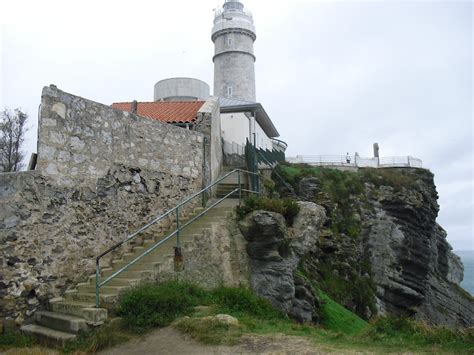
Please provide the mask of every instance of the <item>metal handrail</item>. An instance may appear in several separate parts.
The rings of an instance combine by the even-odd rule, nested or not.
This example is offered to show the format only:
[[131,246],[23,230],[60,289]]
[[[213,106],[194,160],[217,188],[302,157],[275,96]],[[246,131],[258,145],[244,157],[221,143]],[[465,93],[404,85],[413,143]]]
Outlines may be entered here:
[[[288,185],[288,184],[282,176],[277,172],[276,167],[280,164],[277,161],[273,168],[272,173],[274,173],[280,180],[283,184],[284,185]],[[272,165],[259,151],[258,154],[262,160],[264,160],[269,166],[273,166]]]
[[[188,197],[173,208],[167,211],[136,231],[120,242],[111,247],[96,257],[96,307],[100,306],[100,288],[108,283],[114,278],[160,246],[175,236],[177,237],[177,247],[180,247],[179,233],[183,229],[205,214],[210,210],[235,193],[239,192],[239,205],[241,204],[242,196],[242,192],[257,193],[260,191],[254,191],[246,189],[242,189],[241,184],[241,173],[253,174],[259,177],[258,173],[248,171],[240,169],[235,169],[221,177],[211,184],[198,192],[195,193]],[[101,282],[99,281],[100,273],[100,259],[136,237],[140,234],[174,212],[176,212],[176,229],[168,235],[153,245]],[[184,224],[180,226],[179,217],[179,209],[196,197],[203,194],[222,181],[231,175],[236,173],[238,174],[238,187],[188,221]]]

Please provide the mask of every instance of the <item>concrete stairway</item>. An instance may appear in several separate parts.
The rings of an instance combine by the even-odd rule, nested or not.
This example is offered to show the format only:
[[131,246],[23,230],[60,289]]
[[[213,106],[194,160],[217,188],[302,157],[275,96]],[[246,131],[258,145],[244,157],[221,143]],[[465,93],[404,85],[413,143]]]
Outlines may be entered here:
[[[95,308],[95,289],[96,275],[91,275],[86,283],[81,283],[73,290],[68,290],[63,297],[50,300],[50,312],[35,312],[35,323],[22,326],[22,331],[35,336],[44,342],[54,345],[62,345],[67,341],[75,338],[79,332],[85,331],[92,326],[97,326],[101,324],[107,319],[108,313],[107,309],[112,307],[123,292],[145,281],[164,281],[163,275],[174,275],[174,248],[176,244],[176,238],[172,238],[139,261],[124,271],[100,289],[100,299],[102,308]],[[182,230],[180,234],[180,241],[184,251],[193,248],[194,240],[210,229],[214,223],[220,223],[230,215],[238,203],[238,200],[227,199]],[[145,233],[138,244],[134,246],[119,259],[112,260],[111,267],[102,269],[101,280],[115,272],[175,230],[177,226],[171,226],[170,229],[157,236]],[[183,218],[180,222],[181,226],[204,210],[199,207],[194,210],[192,214]],[[216,200],[210,200],[210,204]]]
[[[239,187],[239,182],[237,174],[233,174],[220,182],[217,186],[215,193],[217,198],[221,198],[232,192],[234,190]],[[241,173],[240,187],[244,189],[248,189],[248,179],[247,174]],[[237,192],[231,195],[232,198],[238,198],[239,194]],[[226,174],[232,170],[222,171],[221,176]],[[242,192],[242,196],[247,196],[247,193]]]

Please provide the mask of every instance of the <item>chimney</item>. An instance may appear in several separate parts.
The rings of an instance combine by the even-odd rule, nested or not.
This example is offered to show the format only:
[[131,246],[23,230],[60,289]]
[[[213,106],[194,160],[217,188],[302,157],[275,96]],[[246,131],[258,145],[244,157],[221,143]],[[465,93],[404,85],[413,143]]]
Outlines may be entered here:
[[133,114],[137,114],[137,108],[138,104],[136,100],[135,99],[132,103],[131,107],[131,111]]

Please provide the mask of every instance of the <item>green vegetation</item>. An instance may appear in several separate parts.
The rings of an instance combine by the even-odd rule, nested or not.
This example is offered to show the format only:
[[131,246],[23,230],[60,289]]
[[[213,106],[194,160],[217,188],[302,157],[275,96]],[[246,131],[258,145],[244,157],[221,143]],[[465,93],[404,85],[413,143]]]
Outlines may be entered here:
[[323,304],[321,309],[322,323],[327,329],[338,332],[350,335],[358,334],[368,328],[368,323],[333,300],[328,295],[321,291],[320,290],[319,296]]
[[0,351],[15,347],[15,348],[19,348],[30,347],[35,344],[35,340],[31,337],[24,334],[19,331],[7,329],[0,335]]
[[[356,198],[365,201],[363,180],[360,174],[353,172],[317,167],[301,164],[295,165],[279,165],[277,171],[299,194],[299,182],[306,177],[312,177],[316,179],[318,186],[318,192],[315,197],[315,202],[324,206],[327,208],[331,222],[331,230],[335,233],[342,233],[355,238],[361,233],[360,220],[355,214],[353,203]],[[278,183],[278,179],[274,181]]]
[[[194,314],[189,317],[182,318],[175,322],[173,326],[205,344],[236,344],[242,335],[250,333],[259,334],[281,334],[308,337],[320,346],[324,345],[332,349],[384,352],[417,351],[424,352],[471,353],[474,349],[474,333],[467,331],[451,330],[444,328],[431,328],[419,323],[402,318],[388,317],[380,318],[372,323],[368,323],[340,305],[323,292],[318,291],[322,304],[322,321],[320,326],[298,324],[275,313],[269,317],[263,316],[261,312],[269,305],[256,306],[254,298],[249,290],[235,289],[225,289],[225,303],[235,301],[243,297],[247,301],[239,302],[238,306],[228,308],[218,301],[219,305],[211,305],[206,318],[201,314]],[[239,325],[223,324],[214,320],[210,315],[225,312],[239,319]],[[212,303],[216,301],[215,291],[210,291]],[[252,309],[256,309],[255,315]]]
[[467,291],[460,286],[456,284],[453,284],[454,287],[458,293],[460,295],[464,298],[470,301],[474,302],[474,296],[473,296]]
[[427,174],[427,172],[423,170],[418,171],[414,170],[407,170],[396,168],[387,168],[381,169],[369,168],[365,168],[360,171],[360,175],[364,181],[374,184],[377,188],[381,186],[391,186],[395,191],[399,191],[403,188],[411,188],[415,187],[416,181],[413,174],[417,177],[422,175],[420,174]]
[[179,320],[172,325],[184,333],[190,334],[194,338],[205,344],[214,345],[226,344],[233,345],[237,343],[243,334],[243,328],[238,325],[232,325],[220,322],[215,320],[210,317],[192,317],[194,318],[187,317]]
[[133,335],[127,332],[122,325],[121,321],[117,319],[108,322],[99,327],[93,329],[91,332],[79,334],[78,338],[72,341],[68,342],[62,350],[66,354],[79,352],[94,353],[98,351],[118,345],[132,339]]
[[122,317],[125,327],[131,330],[138,331],[154,327],[160,327],[168,325],[178,317],[192,313],[194,307],[202,303],[206,304],[210,302],[207,300],[208,294],[203,290],[196,286],[188,284],[176,282],[167,282],[160,285],[152,284],[147,284],[137,287],[126,293],[121,297],[117,310],[117,314]]
[[[314,202],[325,207],[328,216],[327,233],[322,233],[319,243],[322,248],[327,244],[337,245],[338,252],[323,258],[316,258],[319,263],[310,269],[314,271],[310,276],[320,289],[342,305],[350,305],[360,317],[367,317],[367,308],[372,314],[376,314],[375,299],[375,287],[370,277],[371,271],[370,264],[363,260],[362,256],[356,257],[358,238],[361,232],[361,207],[369,207],[364,190],[364,184],[367,180],[363,173],[317,167],[301,164],[280,164],[277,172],[300,194],[305,192],[299,191],[301,179],[311,177],[316,190],[313,198]],[[311,255],[309,263],[315,259]],[[281,180],[275,179],[276,184]]]
[[212,303],[216,312],[228,314],[238,317],[247,315],[255,318],[268,320],[281,319],[286,318],[278,311],[266,300],[258,296],[250,290],[246,288],[234,288],[220,287],[210,292],[210,294]]
[[265,197],[260,197],[252,195],[244,200],[244,205],[237,208],[237,214],[239,219],[243,219],[247,214],[257,210],[262,210],[280,213],[285,217],[287,224],[291,226],[293,223],[294,218],[298,213],[300,208],[298,204],[294,200],[290,199],[276,199]]
[[474,350],[474,332],[471,328],[463,330],[457,330],[444,327],[430,327],[425,324],[414,321],[404,317],[386,316],[375,320],[362,336],[363,339],[395,347],[398,344],[406,344],[411,347],[418,348],[422,348],[428,346],[443,350],[448,350],[453,353],[463,353],[461,352],[472,353]]
[[[468,354],[474,352],[474,333],[472,329],[463,331],[429,327],[404,318],[388,317],[380,318],[372,323],[367,323],[340,305],[324,292],[318,292],[322,302],[322,322],[321,326],[296,324],[271,307],[269,303],[245,288],[229,288],[221,287],[214,290],[206,290],[190,284],[178,282],[168,282],[160,285],[152,284],[140,286],[126,293],[121,299],[118,310],[123,316],[122,320],[113,320],[87,334],[81,334],[77,340],[69,343],[61,350],[65,353],[87,352],[92,353],[113,346],[137,336],[136,330],[144,331],[155,325],[160,326],[170,323],[176,328],[207,344],[236,344],[243,334],[281,334],[307,337],[316,343],[318,348],[327,347],[333,351],[339,350],[386,352],[398,352],[402,351]],[[19,333],[8,332],[0,336],[0,351],[13,347],[30,347],[36,345],[34,340]],[[224,313],[236,317],[239,324],[229,324],[218,321],[212,316]],[[178,299],[175,306],[169,301],[174,297]],[[135,302],[136,310],[131,307],[131,301]],[[205,307],[194,307],[198,304]]]
[[247,288],[232,288],[220,287],[211,291],[207,291],[195,285],[173,281],[160,284],[147,284],[134,288],[122,296],[116,311],[122,318],[124,327],[134,331],[140,331],[154,327],[160,327],[169,325],[176,319],[183,316],[193,314],[195,307],[199,305],[212,306],[215,312],[239,316],[250,314],[255,318],[268,319],[282,318],[283,316],[271,306],[269,302],[257,296]]
[[349,278],[345,278],[342,273],[334,273],[334,269],[338,270],[331,262],[323,261],[318,266],[318,277],[312,278],[319,288],[325,292],[340,304],[353,304],[357,314],[363,317],[368,307],[372,314],[376,314],[375,299],[375,286],[370,277],[359,276],[365,274],[368,270],[364,268],[364,265],[357,265],[362,271],[356,270],[356,268],[346,271],[350,275]]

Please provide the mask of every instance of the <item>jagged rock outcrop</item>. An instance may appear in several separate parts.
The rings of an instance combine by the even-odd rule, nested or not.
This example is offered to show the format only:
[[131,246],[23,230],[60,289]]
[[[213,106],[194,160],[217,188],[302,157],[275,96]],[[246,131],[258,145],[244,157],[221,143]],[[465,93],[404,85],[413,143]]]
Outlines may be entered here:
[[463,276],[463,268],[460,258],[454,254],[446,238],[446,233],[436,222],[439,207],[437,203],[438,196],[431,171],[422,169],[361,169],[357,172],[335,172],[304,177],[296,183],[299,199],[316,202],[324,207],[329,217],[315,247],[303,260],[303,267],[306,273],[337,300],[363,317],[368,318],[376,313],[383,314],[387,313],[412,316],[416,319],[437,325],[468,327],[474,325],[474,299],[459,286]]
[[391,186],[381,186],[377,188],[372,184],[366,184],[366,193],[373,210],[371,220],[364,223],[363,234],[367,242],[366,246],[369,251],[374,281],[377,286],[377,299],[379,308],[382,313],[408,314],[430,323],[454,326],[472,326],[474,322],[474,299],[461,291],[459,284],[462,280],[463,270],[460,258],[452,253],[452,249],[446,239],[446,232],[435,222],[439,209],[437,202],[438,197],[433,180],[433,175],[426,170],[411,171],[413,179],[411,186],[402,186],[398,188]]
[[241,231],[248,243],[246,248],[250,258],[251,278],[251,287],[258,294],[267,299],[276,307],[293,318],[301,322],[318,321],[317,311],[319,307],[319,302],[311,287],[304,278],[294,274],[302,257],[316,246],[319,230],[325,219],[325,213],[322,207],[310,202],[299,202],[300,210],[294,221],[292,229],[286,226],[284,217],[278,213],[263,211],[254,211],[244,218],[239,225]]

